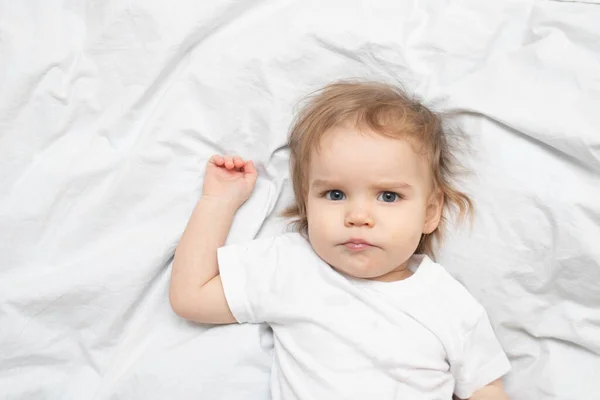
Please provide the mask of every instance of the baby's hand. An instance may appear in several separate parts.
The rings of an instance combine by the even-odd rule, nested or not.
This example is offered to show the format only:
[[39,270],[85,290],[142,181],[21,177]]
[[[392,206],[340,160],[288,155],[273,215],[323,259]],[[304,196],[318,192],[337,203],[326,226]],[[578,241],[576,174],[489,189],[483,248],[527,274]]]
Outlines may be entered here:
[[216,199],[221,201],[225,204],[229,204],[237,209],[249,198],[253,191],[257,178],[257,172],[252,161],[244,161],[240,156],[227,156],[213,155],[209,161],[206,168],[203,187],[203,197]]
[[509,400],[509,398],[502,386],[501,382],[495,381],[494,383],[490,384],[479,390],[474,393],[470,400]]

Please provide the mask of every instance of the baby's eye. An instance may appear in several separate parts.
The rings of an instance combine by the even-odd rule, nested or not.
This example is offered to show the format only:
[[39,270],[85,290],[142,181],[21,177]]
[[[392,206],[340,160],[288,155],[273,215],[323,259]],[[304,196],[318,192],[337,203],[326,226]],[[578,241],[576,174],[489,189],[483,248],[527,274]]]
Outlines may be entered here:
[[325,197],[330,200],[337,201],[345,199],[345,195],[342,191],[338,190],[330,190],[325,193]]
[[394,192],[387,191],[384,191],[378,196],[377,200],[378,200],[391,203],[400,200],[400,195]]

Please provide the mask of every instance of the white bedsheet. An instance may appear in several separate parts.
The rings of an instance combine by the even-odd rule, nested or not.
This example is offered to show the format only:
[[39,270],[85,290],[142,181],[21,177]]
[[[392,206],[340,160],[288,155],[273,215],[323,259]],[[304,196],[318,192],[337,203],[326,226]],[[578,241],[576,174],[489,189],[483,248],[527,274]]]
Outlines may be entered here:
[[271,338],[264,326],[201,327],[173,316],[166,297],[173,251],[201,190],[204,163],[215,152],[237,153],[257,161],[261,172],[256,192],[237,217],[228,240],[237,241],[281,231],[285,224],[272,213],[290,200],[285,139],[294,106],[303,95],[334,79],[360,77],[400,82],[440,110],[461,111],[460,126],[471,135],[472,156],[466,162],[473,172],[464,182],[476,201],[477,213],[473,229],[453,229],[439,259],[484,303],[514,368],[505,381],[513,400],[600,399],[600,290],[600,5],[596,2],[440,0],[234,1],[0,1],[0,399],[268,399]]

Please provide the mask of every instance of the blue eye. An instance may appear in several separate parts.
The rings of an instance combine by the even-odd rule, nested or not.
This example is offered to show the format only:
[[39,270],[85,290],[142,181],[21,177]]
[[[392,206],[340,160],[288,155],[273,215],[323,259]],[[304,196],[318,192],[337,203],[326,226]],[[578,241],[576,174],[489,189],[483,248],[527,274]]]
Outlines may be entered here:
[[396,194],[398,193],[388,191],[384,191],[378,196],[377,200],[379,200],[385,202],[392,203],[397,201],[400,200],[400,195]]
[[330,200],[335,201],[344,200],[346,196],[345,195],[342,191],[338,190],[330,190],[325,193],[325,197]]

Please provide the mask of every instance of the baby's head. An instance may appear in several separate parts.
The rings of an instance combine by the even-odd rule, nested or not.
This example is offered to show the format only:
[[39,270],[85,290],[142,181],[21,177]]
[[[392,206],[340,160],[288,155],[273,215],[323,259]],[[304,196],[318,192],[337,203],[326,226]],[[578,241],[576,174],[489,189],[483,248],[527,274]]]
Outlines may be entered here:
[[406,266],[409,259],[415,253],[432,254],[434,241],[440,242],[446,214],[450,205],[455,205],[463,216],[472,208],[470,199],[452,186],[453,157],[439,116],[395,87],[379,83],[365,83],[339,82],[327,86],[315,94],[299,113],[290,133],[291,171],[296,203],[285,211],[284,215],[295,218],[297,229],[307,236],[317,254],[335,269],[356,277],[389,280],[401,279],[407,273]]

